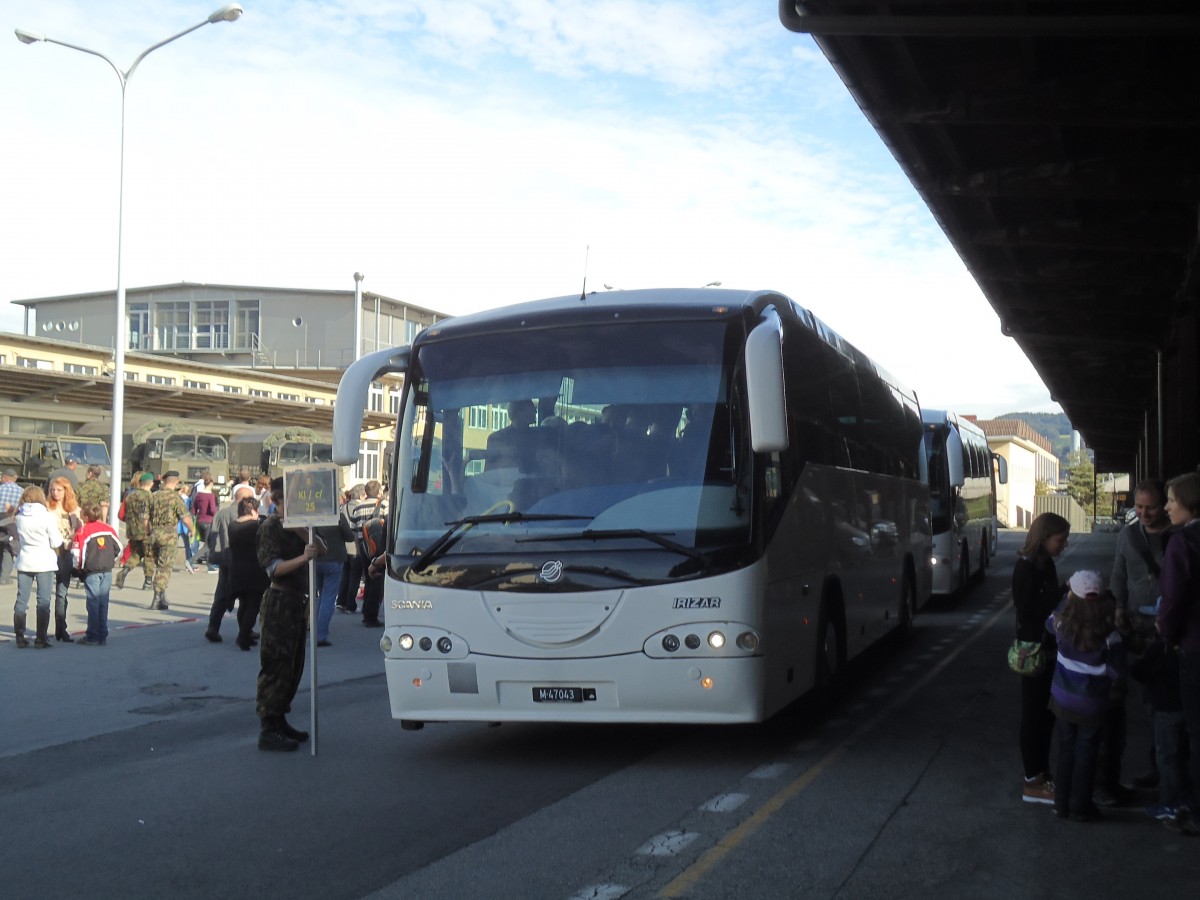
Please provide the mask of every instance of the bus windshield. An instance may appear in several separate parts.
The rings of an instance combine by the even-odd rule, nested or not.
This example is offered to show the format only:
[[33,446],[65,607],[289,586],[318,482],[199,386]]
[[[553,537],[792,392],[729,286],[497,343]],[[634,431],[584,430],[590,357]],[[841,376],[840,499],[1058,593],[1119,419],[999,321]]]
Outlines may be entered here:
[[546,560],[548,556],[620,555],[620,570],[629,577],[651,581],[711,569],[727,550],[746,546],[750,533],[750,454],[743,446],[742,406],[732,373],[740,337],[740,320],[728,321],[618,324],[588,328],[548,328],[513,334],[486,334],[425,343],[410,369],[398,440],[394,494],[397,506],[394,551],[402,556],[420,558],[436,543],[438,564],[416,566],[420,572],[442,572],[442,583],[474,558]]

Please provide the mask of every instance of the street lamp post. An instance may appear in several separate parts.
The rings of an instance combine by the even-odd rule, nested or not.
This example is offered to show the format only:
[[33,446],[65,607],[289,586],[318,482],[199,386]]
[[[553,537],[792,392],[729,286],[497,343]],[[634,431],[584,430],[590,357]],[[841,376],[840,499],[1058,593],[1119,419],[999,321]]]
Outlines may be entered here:
[[122,275],[123,251],[123,208],[126,87],[133,73],[144,58],[153,51],[208,24],[237,20],[244,11],[239,3],[230,3],[216,10],[204,20],[145,49],[125,72],[105,54],[88,48],[20,29],[15,30],[16,38],[26,44],[41,42],[56,44],[99,57],[109,64],[117,75],[121,89],[121,101],[117,243],[117,264],[116,319],[113,379],[111,461],[109,523],[116,528],[122,488],[125,355],[127,340],[126,298]]

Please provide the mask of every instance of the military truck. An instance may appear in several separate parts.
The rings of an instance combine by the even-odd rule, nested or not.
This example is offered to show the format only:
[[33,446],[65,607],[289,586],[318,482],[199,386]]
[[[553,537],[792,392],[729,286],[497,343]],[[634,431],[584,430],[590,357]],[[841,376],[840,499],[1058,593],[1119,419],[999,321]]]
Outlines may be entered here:
[[[194,424],[182,419],[158,418],[135,418],[126,420],[124,431],[122,476],[124,482],[128,482],[134,472],[150,471],[159,479],[166,471],[177,470],[184,481],[195,481],[206,469],[222,481],[228,468],[228,443],[224,436],[208,431],[197,429]],[[96,432],[104,428],[111,430],[111,422],[98,422],[82,426],[79,433]]]
[[282,475],[283,470],[314,463],[332,463],[332,439],[330,433],[322,433],[306,428],[297,427],[272,430],[268,429],[253,430],[231,437],[229,441],[230,467],[231,479],[235,481],[240,468],[247,468],[253,476],[265,473],[272,478]]
[[111,462],[107,446],[100,438],[81,435],[37,434],[21,435],[7,434],[0,437],[0,468],[13,468],[18,474],[18,482],[24,486],[43,485],[51,473],[64,465],[67,458],[72,457],[79,463],[78,476],[80,482],[84,479],[87,467],[94,464],[102,467],[100,479],[106,485],[110,483]]

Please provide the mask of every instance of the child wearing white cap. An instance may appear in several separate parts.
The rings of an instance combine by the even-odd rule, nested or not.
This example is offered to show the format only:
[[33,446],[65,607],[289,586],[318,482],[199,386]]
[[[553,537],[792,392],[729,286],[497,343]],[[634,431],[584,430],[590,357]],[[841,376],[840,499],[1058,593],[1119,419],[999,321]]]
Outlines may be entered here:
[[1067,596],[1047,620],[1046,629],[1056,637],[1058,650],[1051,690],[1050,708],[1056,716],[1059,743],[1054,807],[1056,815],[1078,821],[1096,821],[1101,816],[1092,800],[1099,744],[1114,685],[1123,679],[1126,664],[1124,642],[1115,625],[1116,605],[1114,596],[1105,589],[1103,577],[1096,571],[1080,570],[1069,578]]

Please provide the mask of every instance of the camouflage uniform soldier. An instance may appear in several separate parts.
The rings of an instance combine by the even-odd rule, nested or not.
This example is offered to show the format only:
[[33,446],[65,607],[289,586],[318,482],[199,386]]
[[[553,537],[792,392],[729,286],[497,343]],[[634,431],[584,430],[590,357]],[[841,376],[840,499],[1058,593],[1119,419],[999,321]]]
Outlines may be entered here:
[[152,495],[149,511],[149,534],[147,545],[154,571],[153,579],[154,591],[151,609],[167,610],[166,590],[172,573],[174,560],[179,541],[178,525],[183,522],[190,538],[193,527],[192,521],[185,502],[178,491],[179,474],[176,470],[164,473],[159,491]]
[[304,667],[307,616],[309,562],[325,550],[317,543],[307,544],[299,532],[284,529],[282,522],[284,516],[282,478],[272,481],[271,497],[276,505],[276,512],[267,518],[257,530],[257,559],[272,579],[263,596],[261,607],[260,668],[256,689],[256,710],[260,720],[259,749],[267,751],[291,751],[297,749],[299,741],[308,740],[308,733],[293,728],[284,718],[300,683]]
[[94,504],[101,509],[101,519],[106,521],[109,502],[109,492],[106,486],[98,481],[103,469],[97,465],[90,465],[87,470],[86,479],[79,489],[78,500],[81,507],[87,504]]
[[149,488],[155,479],[153,473],[144,472],[135,480],[135,489],[124,498],[126,535],[130,554],[116,576],[114,584],[118,588],[123,588],[128,574],[131,569],[141,566],[144,573],[143,590],[149,586],[153,578],[153,570],[146,542],[149,532],[149,510],[152,497]]

